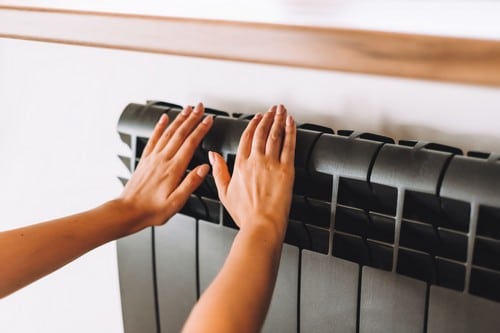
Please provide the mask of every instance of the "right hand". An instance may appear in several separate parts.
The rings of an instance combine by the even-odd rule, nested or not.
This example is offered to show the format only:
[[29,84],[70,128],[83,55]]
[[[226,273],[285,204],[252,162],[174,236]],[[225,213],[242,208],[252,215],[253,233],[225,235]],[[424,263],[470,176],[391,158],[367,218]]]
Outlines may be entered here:
[[284,105],[271,107],[264,116],[257,114],[249,123],[241,137],[236,157],[234,171],[231,178],[226,162],[220,154],[213,152],[209,152],[209,159],[212,165],[213,173],[219,196],[221,201],[241,230],[264,224],[272,225],[283,239],[286,229],[291,202],[294,177],[294,161],[296,134],[296,129],[294,119],[287,112]]

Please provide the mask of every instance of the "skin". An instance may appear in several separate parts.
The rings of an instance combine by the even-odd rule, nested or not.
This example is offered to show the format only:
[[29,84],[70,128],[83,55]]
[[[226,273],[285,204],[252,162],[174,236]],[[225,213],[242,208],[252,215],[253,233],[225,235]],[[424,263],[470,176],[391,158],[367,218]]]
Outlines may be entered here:
[[293,118],[286,115],[286,109],[282,106],[271,108],[263,117],[257,116],[251,121],[242,136],[236,158],[234,171],[231,178],[225,161],[219,154],[210,152],[209,156],[220,199],[240,228],[225,263],[217,276],[194,307],[182,332],[258,332],[261,328],[268,310],[278,270],[282,245],[287,225],[294,175],[294,157],[296,130]]
[[194,110],[188,106],[167,129],[168,119],[165,114],[159,121],[145,149],[139,165],[119,198],[109,201],[94,209],[78,214],[0,233],[0,297],[4,297],[63,266],[89,251],[107,242],[126,236],[150,226],[162,224],[181,209],[188,197],[201,183],[210,170],[209,166],[205,164],[193,169],[183,181],[182,178],[194,151],[213,123],[211,115],[203,119],[203,105],[199,104]]
[[[196,304],[182,332],[258,332],[262,327],[270,302],[278,270],[282,245],[287,225],[294,175],[294,158],[296,129],[294,119],[287,115],[286,109],[282,105],[271,108],[264,116],[258,115],[251,120],[241,137],[232,178],[222,155],[209,151],[209,158],[220,199],[240,228],[223,268]],[[211,168],[207,165],[200,165],[183,178],[186,169],[196,148],[211,127],[213,120],[211,116],[203,118],[203,105],[199,104],[196,108],[186,107],[167,129],[168,119],[164,114],[157,124],[146,146],[139,164],[120,197],[89,211],[66,217],[0,233],[0,297],[4,297],[63,266],[89,251],[105,243],[131,234],[150,226],[161,225],[181,209],[189,196],[201,183]]]

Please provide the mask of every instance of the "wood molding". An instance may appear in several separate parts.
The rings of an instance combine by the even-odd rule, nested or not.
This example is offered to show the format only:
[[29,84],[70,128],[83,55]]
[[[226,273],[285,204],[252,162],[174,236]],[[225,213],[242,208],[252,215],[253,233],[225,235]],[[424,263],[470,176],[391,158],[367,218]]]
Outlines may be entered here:
[[92,12],[22,7],[0,6],[0,37],[147,52],[268,64],[326,70],[342,71],[462,83],[500,86],[500,41],[445,37],[335,28],[182,18]]

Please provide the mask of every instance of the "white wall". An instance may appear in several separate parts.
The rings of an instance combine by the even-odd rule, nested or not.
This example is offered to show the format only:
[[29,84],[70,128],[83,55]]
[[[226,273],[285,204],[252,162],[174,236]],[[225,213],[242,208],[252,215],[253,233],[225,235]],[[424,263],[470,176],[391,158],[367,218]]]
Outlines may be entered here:
[[225,0],[170,0],[166,1],[148,0],[71,0],[0,0],[4,4],[9,5],[119,13],[182,17],[191,17],[208,19],[317,26],[324,26],[423,34],[489,39],[500,40],[500,21],[498,17],[500,3],[495,0],[375,0],[255,0],[251,1]]
[[[209,60],[0,39],[0,231],[68,214],[93,207],[119,194],[120,186],[115,176],[127,174],[115,155],[128,150],[119,142],[115,129],[120,112],[129,101],[142,102],[148,99],[161,99],[182,104],[203,101],[208,106],[235,112],[259,112],[274,103],[285,103],[299,121],[318,122],[336,129],[345,128],[367,130],[400,138],[418,138],[470,148],[500,151],[500,89],[447,84],[271,66]],[[108,244],[84,256],[66,267],[0,302],[0,332],[122,332],[115,246]]]

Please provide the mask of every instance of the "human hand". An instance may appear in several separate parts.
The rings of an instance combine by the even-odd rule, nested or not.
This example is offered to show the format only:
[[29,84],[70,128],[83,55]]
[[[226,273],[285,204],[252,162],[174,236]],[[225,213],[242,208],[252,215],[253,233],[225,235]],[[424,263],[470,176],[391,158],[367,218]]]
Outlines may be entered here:
[[185,107],[172,124],[167,129],[168,117],[164,114],[159,120],[143,152],[139,165],[126,185],[120,198],[125,203],[127,208],[132,212],[134,223],[132,233],[145,227],[162,224],[181,209],[190,195],[202,182],[211,168],[206,164],[200,165],[193,170],[183,179],[187,167],[197,147],[210,128],[213,122],[212,116],[208,116],[201,120],[205,109],[200,102],[194,109],[189,106]]
[[257,114],[249,123],[241,137],[236,157],[234,171],[231,178],[226,162],[220,154],[213,152],[209,152],[209,160],[212,165],[213,173],[219,196],[221,201],[236,223],[241,229],[264,223],[274,227],[280,237],[284,237],[290,207],[294,176],[294,162],[296,131],[295,123],[292,117],[288,115],[284,105],[271,107],[264,116]]

